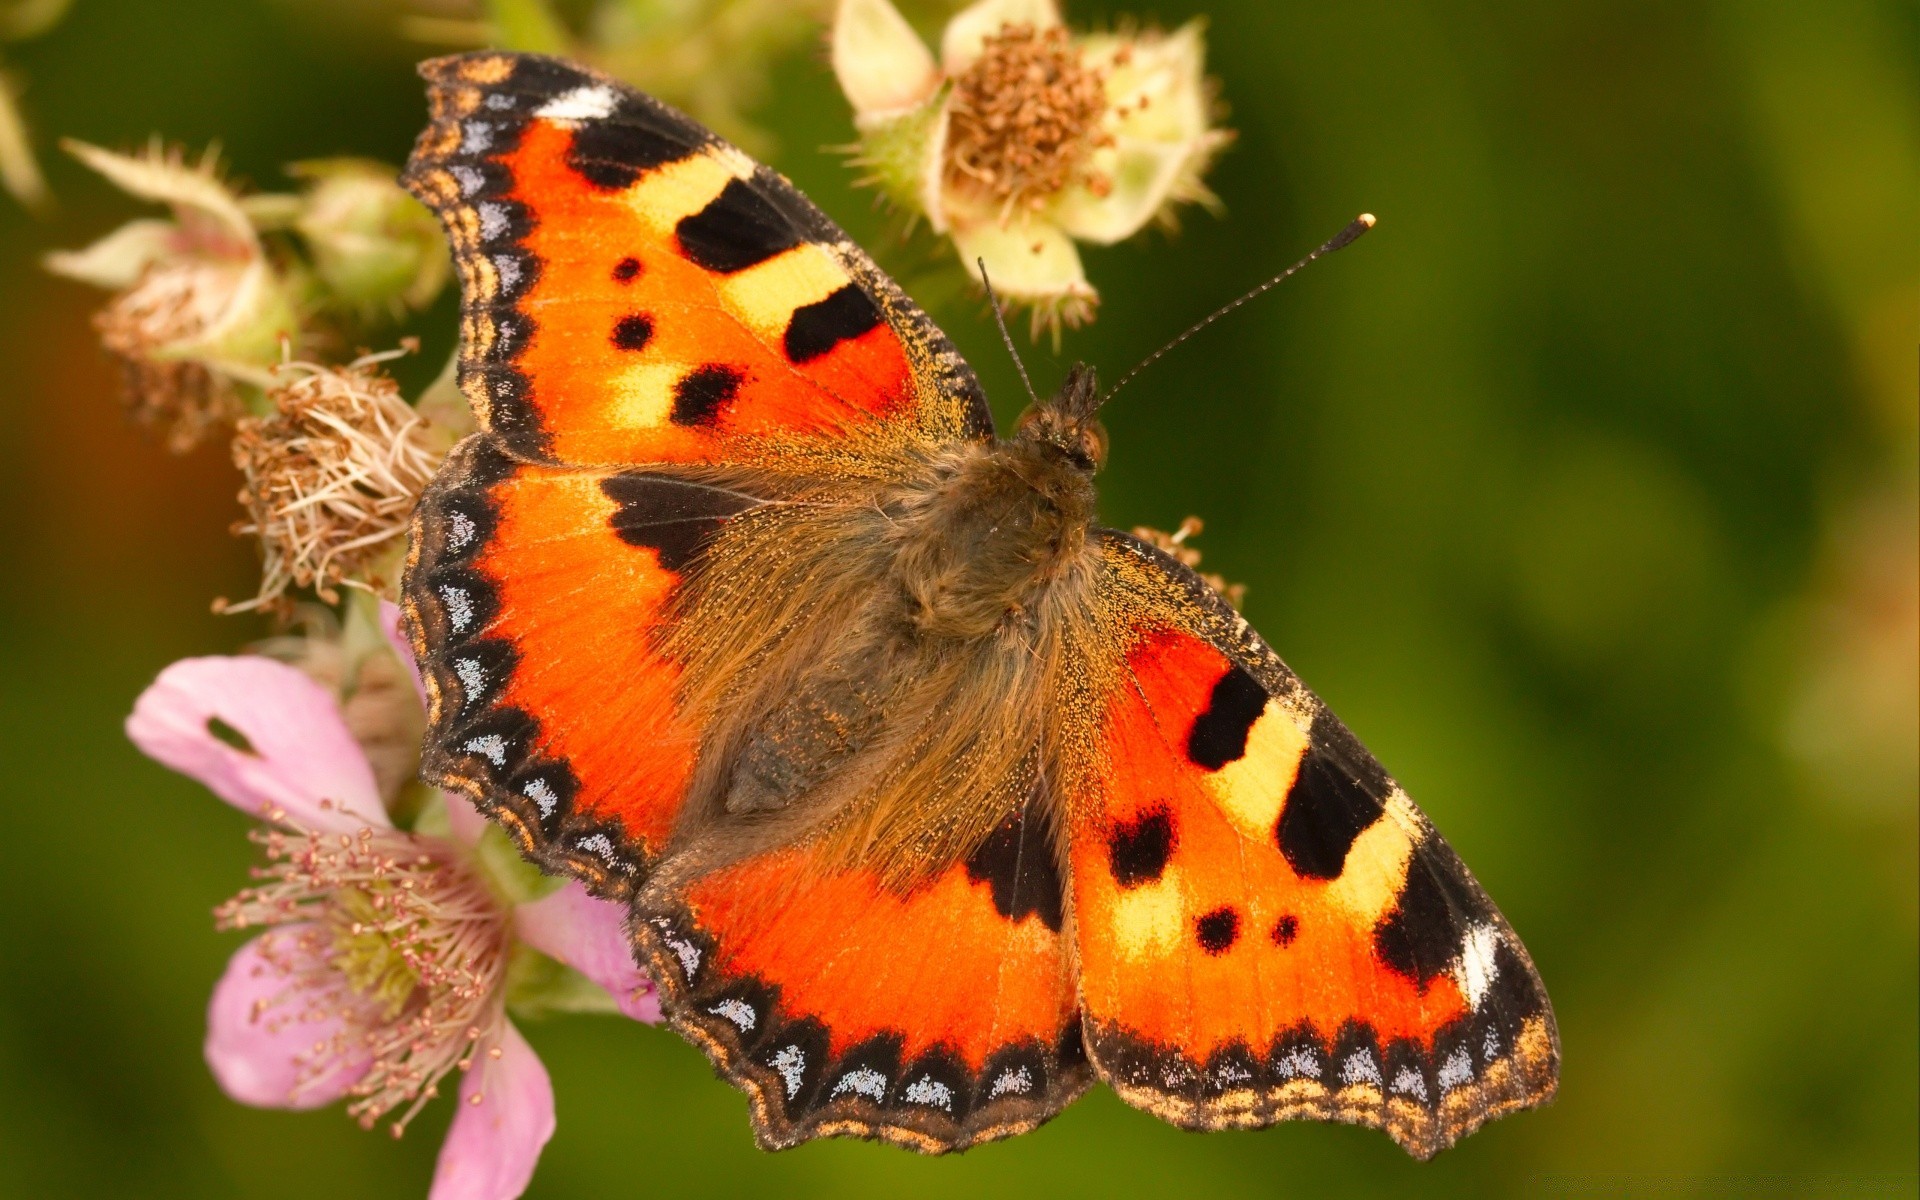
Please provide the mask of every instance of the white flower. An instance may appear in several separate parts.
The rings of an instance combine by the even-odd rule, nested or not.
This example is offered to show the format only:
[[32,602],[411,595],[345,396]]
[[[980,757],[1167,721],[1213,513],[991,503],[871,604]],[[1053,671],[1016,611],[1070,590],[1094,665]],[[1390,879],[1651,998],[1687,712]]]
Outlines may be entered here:
[[1232,135],[1211,125],[1212,106],[1199,21],[1174,31],[1069,35],[1053,0],[980,0],[954,17],[944,31],[938,60],[888,0],[840,0],[832,36],[831,59],[860,131],[859,162],[887,195],[951,239],[964,264],[983,259],[997,293],[1033,309],[1036,330],[1089,320],[1099,297],[1086,278],[1075,241],[1108,244],[1124,240],[1153,220],[1167,222],[1179,202],[1215,203],[1201,176]]

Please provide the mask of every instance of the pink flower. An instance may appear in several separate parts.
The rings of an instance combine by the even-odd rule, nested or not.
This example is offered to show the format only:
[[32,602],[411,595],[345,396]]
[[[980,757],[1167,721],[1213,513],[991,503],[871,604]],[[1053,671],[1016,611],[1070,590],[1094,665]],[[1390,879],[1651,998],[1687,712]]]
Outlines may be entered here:
[[234,955],[211,997],[205,1054],[217,1081],[232,1098],[254,1106],[308,1109],[348,1098],[348,1112],[367,1128],[390,1117],[395,1136],[458,1069],[460,1107],[441,1150],[431,1200],[507,1200],[522,1193],[555,1126],[553,1093],[545,1067],[506,1014],[508,968],[531,950],[549,956],[605,989],[620,1012],[641,1022],[659,1020],[658,998],[629,954],[620,906],[592,898],[576,881],[533,898],[530,878],[477,851],[488,824],[464,799],[446,795],[445,836],[397,829],[382,805],[372,768],[344,721],[334,695],[291,665],[256,657],[207,657],[175,662],[140,697],[126,725],[130,738],[151,757],[202,782],[225,801],[269,823],[257,836],[269,859],[250,886],[216,910],[222,928],[266,927]]

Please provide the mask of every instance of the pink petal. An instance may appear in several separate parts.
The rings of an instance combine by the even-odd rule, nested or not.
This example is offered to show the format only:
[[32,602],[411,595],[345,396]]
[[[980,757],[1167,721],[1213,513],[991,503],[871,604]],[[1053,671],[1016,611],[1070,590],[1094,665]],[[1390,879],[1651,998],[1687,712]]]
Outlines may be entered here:
[[409,670],[417,693],[423,705],[427,703],[426,693],[412,645],[402,627],[403,614],[401,609],[391,601],[381,600],[379,606],[380,623],[391,648],[399,659]]
[[469,848],[476,845],[489,827],[489,820],[465,797],[455,792],[443,791],[442,795],[447,809],[451,836],[460,844]]
[[[292,666],[259,657],[207,657],[182,660],[167,667],[140,697],[126,723],[126,734],[150,757],[203,783],[222,799],[250,814],[267,817],[319,832],[350,833],[364,827],[390,828],[370,764],[345,724],[333,694]],[[247,749],[230,745],[209,728],[215,719],[245,738]]]
[[[310,1019],[311,993],[295,990],[287,968],[288,955],[299,955],[298,938],[311,926],[287,925],[256,938],[236,952],[210,998],[204,1056],[219,1085],[233,1100],[259,1107],[311,1109],[336,1101],[365,1074],[371,1060],[364,1054],[338,1056],[327,1072],[302,1084],[301,1056],[312,1057],[316,1044],[330,1041],[343,1027],[337,1016]],[[262,953],[269,938],[278,945],[275,954]]]
[[549,1076],[535,1052],[510,1022],[503,1020],[496,1046],[500,1057],[481,1051],[462,1080],[456,1114],[440,1152],[428,1200],[512,1200],[526,1190],[543,1148],[555,1130],[554,1100]]
[[625,925],[626,911],[622,905],[592,897],[577,880],[546,896],[515,909],[516,932],[522,941],[582,974],[612,995],[623,1014],[638,1021],[657,1023],[661,1018],[658,996],[649,978],[635,963]]

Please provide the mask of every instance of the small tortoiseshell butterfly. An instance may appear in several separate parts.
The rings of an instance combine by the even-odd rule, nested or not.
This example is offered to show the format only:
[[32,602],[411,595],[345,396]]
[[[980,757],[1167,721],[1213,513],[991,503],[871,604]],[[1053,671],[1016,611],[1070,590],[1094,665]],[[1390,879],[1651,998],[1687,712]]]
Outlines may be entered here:
[[474,798],[541,864],[632,905],[632,936],[673,1024],[750,1096],[757,1139],[771,1149],[826,1135],[859,1135],[938,1153],[1033,1129],[1101,1078],[1133,1105],[1187,1128],[1254,1127],[1301,1116],[1375,1125],[1424,1158],[1492,1118],[1551,1098],[1559,1065],[1555,1020],[1524,947],[1452,851],[1377,762],[1213,589],[1176,560],[1127,534],[1095,526],[1093,476],[1107,451],[1091,372],[1082,366],[998,441],[977,379],[929,318],[789,182],[671,109],[598,75],[550,58],[487,53],[428,62],[432,113],[405,180],[444,220],[463,283],[461,382],[483,428],[455,449],[417,511],[405,608],[431,697],[425,775]]

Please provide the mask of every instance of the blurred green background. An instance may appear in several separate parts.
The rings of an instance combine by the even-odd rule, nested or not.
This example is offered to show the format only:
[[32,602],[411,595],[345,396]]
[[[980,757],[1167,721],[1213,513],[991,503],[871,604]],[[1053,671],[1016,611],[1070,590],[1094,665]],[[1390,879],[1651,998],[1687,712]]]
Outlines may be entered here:
[[[1106,303],[1098,324],[1030,357],[1044,387],[1078,356],[1114,375],[1173,332],[1368,209],[1380,229],[1158,366],[1114,406],[1103,515],[1118,526],[1206,517],[1206,567],[1248,584],[1247,615],[1409,787],[1530,945],[1559,1011],[1566,1061],[1558,1104],[1500,1122],[1423,1166],[1371,1131],[1302,1125],[1208,1136],[1176,1132],[1096,1091],[1038,1133],[942,1161],[837,1141],[769,1157],[752,1148],[743,1100],[673,1034],[596,1017],[553,1018],[527,1030],[554,1075],[561,1122],[529,1195],[1157,1195],[1914,1194],[1917,1145],[1916,341],[1920,339],[1920,5],[1866,0],[1488,0],[1427,3],[1141,0],[1125,8],[1070,4],[1078,23],[1127,11],[1171,24],[1203,11],[1238,143],[1212,176],[1228,212],[1088,259]],[[221,1096],[200,1061],[204,999],[237,939],[211,931],[209,908],[244,882],[247,821],[133,752],[119,724],[141,686],[177,656],[233,650],[266,632],[254,619],[209,616],[209,598],[251,591],[254,550],[228,534],[238,480],[218,446],[175,459],[126,424],[87,319],[102,297],[38,269],[42,252],[91,241],[137,207],[50,150],[58,135],[133,148],[156,132],[195,148],[217,141],[236,176],[279,189],[286,161],[349,152],[400,162],[423,118],[410,44],[376,2],[84,0],[48,36],[4,50],[61,207],[41,220],[0,199],[0,778],[0,1190],[12,1195],[422,1196],[448,1106],[433,1108],[401,1143],[361,1133],[340,1115],[248,1111]],[[761,120],[779,139],[774,161],[863,241],[888,227],[832,154],[850,128],[820,53],[809,46],[779,67]],[[933,305],[1010,416],[1018,386],[978,302]],[[425,325],[443,353],[452,329],[447,301]]]

